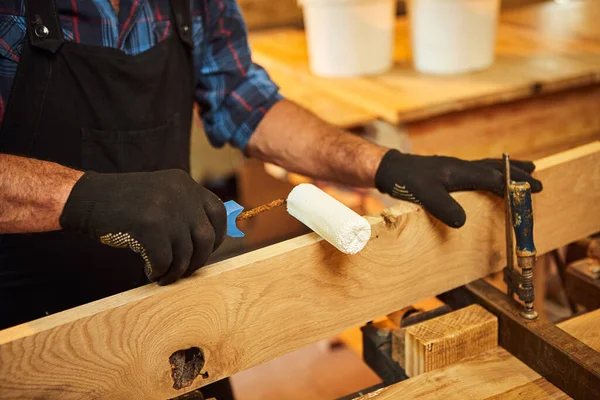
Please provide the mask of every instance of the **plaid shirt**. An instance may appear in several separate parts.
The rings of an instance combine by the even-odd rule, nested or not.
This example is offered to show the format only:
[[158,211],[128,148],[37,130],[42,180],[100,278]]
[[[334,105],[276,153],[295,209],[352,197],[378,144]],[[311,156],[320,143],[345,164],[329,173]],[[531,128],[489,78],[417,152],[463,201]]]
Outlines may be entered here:
[[[195,98],[200,107],[205,129],[212,144],[219,147],[228,142],[244,150],[250,137],[268,109],[281,98],[277,87],[262,68],[252,63],[245,24],[235,0],[190,0],[192,13],[194,48],[194,60],[196,77]],[[109,0],[55,0],[57,6],[65,40],[97,46],[117,48],[130,55],[142,53],[173,34],[173,26],[169,0],[121,0],[118,16]],[[26,36],[25,0],[0,0],[0,123],[6,108]]]

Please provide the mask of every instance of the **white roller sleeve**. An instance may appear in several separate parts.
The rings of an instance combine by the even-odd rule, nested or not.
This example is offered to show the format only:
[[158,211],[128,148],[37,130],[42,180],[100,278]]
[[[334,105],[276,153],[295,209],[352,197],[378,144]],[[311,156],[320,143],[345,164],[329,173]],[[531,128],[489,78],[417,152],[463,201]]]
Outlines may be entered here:
[[371,226],[365,219],[346,206],[312,184],[300,184],[291,191],[287,199],[287,209],[288,213],[303,223],[342,252],[348,254],[354,254],[362,250],[371,237]]

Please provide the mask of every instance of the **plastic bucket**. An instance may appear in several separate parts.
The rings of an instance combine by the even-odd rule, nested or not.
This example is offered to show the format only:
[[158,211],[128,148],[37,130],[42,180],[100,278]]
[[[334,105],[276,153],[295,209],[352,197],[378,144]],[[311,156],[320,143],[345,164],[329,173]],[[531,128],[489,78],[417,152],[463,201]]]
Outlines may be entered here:
[[395,0],[298,0],[304,11],[304,17],[311,72],[316,75],[327,77],[347,77],[380,73],[389,69],[393,62],[393,52],[395,9]]
[[496,32],[500,0],[409,0],[408,7],[414,67],[421,72],[437,74],[452,74],[480,70],[490,66],[494,62]]

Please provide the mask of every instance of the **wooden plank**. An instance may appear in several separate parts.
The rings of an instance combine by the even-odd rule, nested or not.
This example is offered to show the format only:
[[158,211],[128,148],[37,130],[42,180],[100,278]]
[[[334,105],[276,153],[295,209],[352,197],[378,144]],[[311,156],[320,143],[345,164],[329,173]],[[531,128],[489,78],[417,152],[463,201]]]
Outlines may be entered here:
[[[400,203],[380,216],[367,218],[372,225],[372,239],[362,252],[353,256],[344,255],[313,233],[203,268],[192,277],[166,287],[146,286],[0,332],[0,397],[46,398],[60,396],[64,398],[97,397],[106,398],[171,398],[365,322],[498,271],[503,265],[504,229],[502,200],[486,194],[467,192],[455,195],[468,214],[467,224],[459,230],[446,228],[413,204]],[[538,161],[536,176],[544,182],[545,190],[534,198],[536,244],[540,254],[587,236],[600,229],[600,220],[589,215],[600,215],[600,181],[595,169],[600,163],[600,143],[595,143]],[[186,389],[174,390],[169,358],[180,349],[196,355],[201,374]]]
[[571,397],[561,391],[549,382],[541,377],[536,380],[514,388],[502,393],[491,396],[484,400],[514,400],[518,399],[523,400],[544,400],[551,399],[558,400],[571,399]]
[[600,309],[582,315],[558,324],[558,327],[584,343],[596,351],[600,352]]
[[552,154],[589,142],[600,139],[600,113],[597,108],[600,103],[600,84],[588,87],[570,90],[559,93],[544,95],[529,99],[443,115],[434,118],[407,124],[405,128],[411,139],[413,153],[425,155],[439,154],[442,148],[444,154],[467,159],[478,159],[488,157],[497,157],[504,152],[510,153],[513,158],[535,159]]
[[441,368],[477,354],[482,353],[497,346],[498,338],[498,329],[497,318],[479,305],[472,305],[451,313],[408,327],[404,332],[405,359],[403,364],[407,376],[412,377]]
[[578,1],[566,2],[559,4],[555,2],[550,2],[534,7],[526,7],[509,11],[503,15],[503,21],[532,29],[554,38],[558,38],[568,36],[574,36],[580,39],[591,41],[595,41],[600,40],[600,27],[597,22],[600,18],[600,5],[597,0],[582,0]]
[[309,85],[302,85],[288,72],[280,68],[269,68],[269,75],[280,88],[281,94],[287,98],[295,100],[294,102],[305,108],[324,120],[342,128],[350,128],[368,124],[377,118],[376,115],[352,104],[334,98],[318,87]]
[[528,384],[540,377],[537,373],[529,368],[501,347],[496,348],[453,365],[420,375],[360,397],[360,400],[372,399],[383,400],[403,398],[410,399],[435,399],[462,400],[466,398],[481,399],[503,393],[515,387]]
[[579,399],[600,399],[600,353],[574,338],[558,327],[541,317],[534,320],[526,320],[519,315],[520,308],[502,292],[483,280],[479,280],[466,286],[476,302],[480,304],[498,317],[499,331],[499,344],[561,390],[573,397]]

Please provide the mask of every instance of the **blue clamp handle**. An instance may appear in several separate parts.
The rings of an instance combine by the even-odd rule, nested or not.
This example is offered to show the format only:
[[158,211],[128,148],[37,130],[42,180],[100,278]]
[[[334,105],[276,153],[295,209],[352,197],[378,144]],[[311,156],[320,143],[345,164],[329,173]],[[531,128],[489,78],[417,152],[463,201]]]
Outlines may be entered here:
[[232,237],[245,237],[244,233],[240,231],[237,227],[236,223],[236,219],[241,212],[245,209],[240,205],[234,201],[228,201],[224,203],[226,209],[227,217],[227,236]]
[[516,247],[517,256],[522,257],[532,256],[536,255],[536,250],[533,238],[533,224],[534,226],[533,216],[531,192],[530,184],[526,182],[513,182],[509,187],[509,191],[512,213],[513,226],[515,231]]

